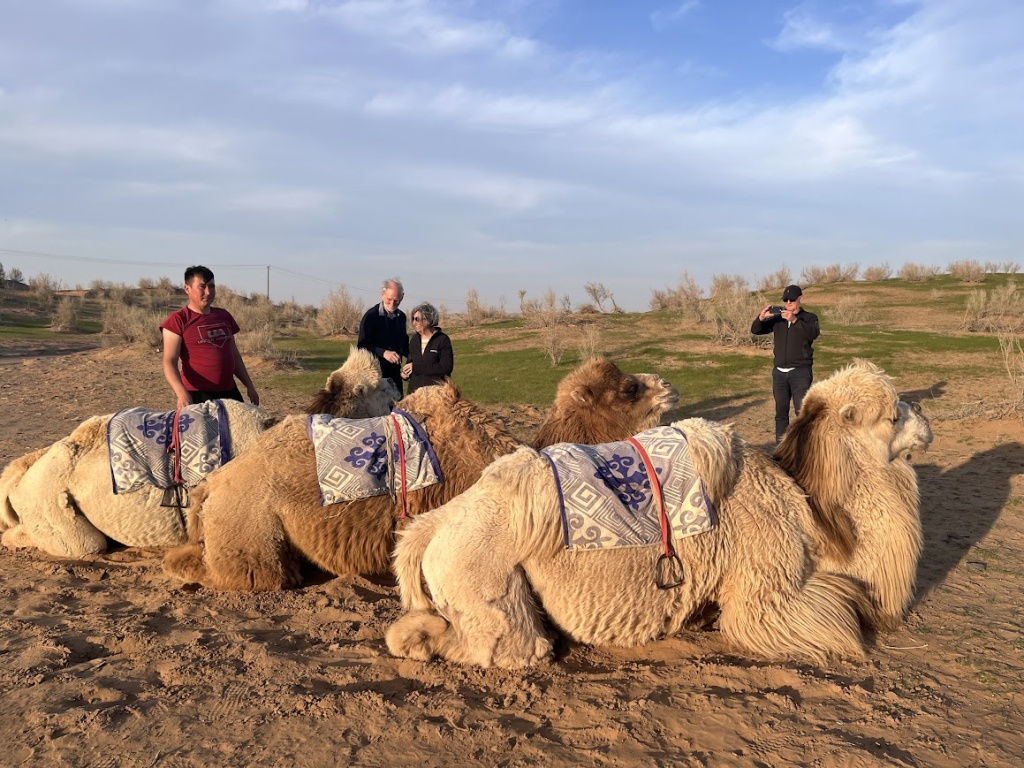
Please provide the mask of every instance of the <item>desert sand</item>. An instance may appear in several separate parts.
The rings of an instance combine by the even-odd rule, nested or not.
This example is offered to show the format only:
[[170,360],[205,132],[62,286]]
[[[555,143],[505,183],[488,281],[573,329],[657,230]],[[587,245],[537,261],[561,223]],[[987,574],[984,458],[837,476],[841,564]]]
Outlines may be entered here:
[[[1024,582],[1024,431],[1020,418],[943,418],[965,394],[952,386],[928,392],[929,382],[896,382],[902,393],[917,388],[937,436],[930,452],[913,458],[920,480],[925,541],[916,601],[904,628],[872,637],[865,662],[836,661],[825,667],[749,661],[731,654],[715,631],[686,634],[632,649],[595,648],[563,643],[554,663],[514,673],[395,659],[388,654],[382,635],[400,611],[391,579],[338,578],[313,572],[303,589],[258,595],[221,593],[173,584],[161,573],[161,551],[119,548],[86,561],[65,561],[34,551],[0,550],[0,705],[4,736],[0,764],[8,766],[225,766],[438,765],[927,766],[1016,766],[1024,753],[1024,614],[1020,606]],[[6,341],[0,349],[0,464],[64,436],[87,417],[136,404],[166,410],[173,405],[154,352]],[[757,445],[770,438],[772,408],[766,384],[764,399],[735,403],[713,412],[682,408],[673,418],[696,415],[731,421]],[[494,409],[523,438],[540,420],[536,408]],[[273,413],[298,412],[306,402],[260,386],[265,407]]]

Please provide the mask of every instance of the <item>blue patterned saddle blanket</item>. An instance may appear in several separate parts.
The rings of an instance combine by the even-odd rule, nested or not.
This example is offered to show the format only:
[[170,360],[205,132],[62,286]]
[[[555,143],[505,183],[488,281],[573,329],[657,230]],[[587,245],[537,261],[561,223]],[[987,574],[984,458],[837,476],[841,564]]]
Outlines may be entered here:
[[550,463],[558,490],[565,549],[593,549],[652,545],[662,543],[660,514],[648,473],[653,470],[660,485],[672,538],[688,537],[711,530],[716,524],[714,509],[702,482],[694,470],[685,434],[673,427],[656,427],[635,436],[650,458],[653,467],[647,467],[635,447],[625,441],[590,446],[567,443],[556,444],[539,451]]
[[442,474],[435,453],[424,430],[409,413],[396,408],[389,416],[361,419],[334,418],[328,414],[318,414],[308,417],[308,430],[315,449],[318,481],[324,506],[351,500],[386,494],[396,497],[402,492],[403,473],[399,458],[404,455],[405,492],[416,490],[441,482]]
[[[148,485],[163,489],[176,485],[172,442],[175,411],[158,411],[137,407],[116,412],[108,424],[107,439],[114,494],[131,492]],[[232,457],[227,417],[222,401],[215,400],[182,408],[178,424],[180,451],[180,469],[182,484],[190,489]]]

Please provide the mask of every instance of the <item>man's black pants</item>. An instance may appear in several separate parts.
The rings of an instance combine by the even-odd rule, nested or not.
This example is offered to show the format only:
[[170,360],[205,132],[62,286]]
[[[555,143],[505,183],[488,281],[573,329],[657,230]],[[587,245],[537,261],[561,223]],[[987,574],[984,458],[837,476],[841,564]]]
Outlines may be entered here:
[[801,366],[785,372],[773,367],[773,392],[776,408],[775,424],[776,442],[780,442],[789,425],[790,403],[792,401],[794,412],[798,414],[805,396],[812,383],[813,378],[811,366]]

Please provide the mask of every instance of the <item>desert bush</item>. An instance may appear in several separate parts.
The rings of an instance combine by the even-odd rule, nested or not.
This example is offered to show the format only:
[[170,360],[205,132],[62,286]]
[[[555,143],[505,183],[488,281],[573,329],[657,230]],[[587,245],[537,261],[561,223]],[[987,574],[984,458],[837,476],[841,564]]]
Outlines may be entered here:
[[821,285],[855,281],[860,271],[859,264],[842,265],[837,263],[822,267],[812,265],[804,268],[801,273],[801,285]]
[[346,286],[340,286],[330,292],[321,304],[317,312],[315,321],[317,332],[324,336],[332,336],[342,334],[354,334],[358,332],[359,325],[364,309],[349,294]]
[[650,304],[651,311],[672,310],[677,311],[686,316],[691,316],[698,322],[703,322],[707,320],[704,302],[704,293],[693,277],[689,272],[684,270],[676,287],[663,290],[653,289]]
[[69,332],[79,330],[78,320],[81,308],[81,301],[76,298],[67,297],[59,299],[51,315],[51,320],[50,329],[56,332]]
[[492,305],[488,305],[480,299],[477,289],[471,288],[467,291],[466,302],[466,323],[470,326],[478,325],[484,320],[504,316],[504,311],[503,307],[496,307]]
[[986,262],[984,269],[987,274],[1017,274],[1020,270],[1020,265],[1015,262]]
[[986,276],[986,271],[979,262],[972,260],[964,260],[951,263],[948,267],[948,273],[952,277],[966,283],[980,283],[984,281]]
[[543,348],[549,359],[552,367],[557,367],[560,363],[565,350],[563,331],[558,325],[552,325],[544,328],[542,332],[541,337]]
[[741,276],[737,275],[713,274],[710,292],[710,298],[714,300],[722,296],[729,295],[736,293],[749,293],[749,288],[747,280]]
[[767,303],[762,296],[750,292],[745,289],[745,282],[740,279],[744,289],[725,290],[720,284],[718,292],[709,300],[714,324],[713,342],[720,345],[737,346],[749,345],[762,347],[770,344],[771,336],[753,336],[750,332],[751,323]]
[[125,343],[144,343],[154,348],[159,348],[162,343],[162,333],[159,327],[165,318],[160,313],[134,306],[115,302],[105,306],[101,316],[104,334],[111,335]]
[[938,274],[938,268],[931,266],[907,262],[901,268],[899,272],[899,278],[909,282],[922,282]]
[[152,290],[155,286],[155,282],[151,278],[143,277],[138,280],[137,287],[141,290],[147,291]]
[[580,315],[595,315],[600,313],[597,307],[591,303],[587,302],[577,306],[576,313]]
[[863,280],[871,282],[876,282],[889,279],[892,275],[892,270],[888,263],[884,263],[881,265],[867,267],[863,270],[862,275]]
[[840,298],[827,312],[830,321],[837,325],[843,326],[854,325],[863,321],[866,315],[863,298],[847,295]]
[[9,268],[7,275],[7,279],[9,282],[22,283],[24,282],[23,272],[18,268]]
[[757,281],[756,290],[760,293],[768,295],[778,294],[781,295],[782,290],[791,283],[791,273],[787,267],[782,267],[772,273],[761,278]]
[[54,300],[54,293],[59,287],[59,281],[46,273],[41,273],[29,279],[29,286],[40,308],[45,309],[49,308],[52,304]]
[[110,301],[128,306],[136,304],[136,300],[135,293],[133,289],[123,284],[111,284],[106,292],[107,296]]
[[587,322],[578,326],[578,331],[576,335],[576,348],[581,360],[584,360],[599,353],[600,345],[600,330],[594,322]]
[[965,314],[961,326],[968,331],[993,332],[1009,332],[1016,333],[1024,330],[1024,296],[1018,290],[1014,280],[1009,280],[1006,285],[994,288],[990,291],[974,290],[968,298]]
[[998,339],[1001,355],[1008,378],[1015,391],[1015,403],[1018,408],[1024,407],[1024,348],[1020,339],[1015,332],[1003,332],[998,334]]
[[588,282],[584,287],[587,294],[602,313],[605,311],[604,302],[607,301],[611,304],[610,311],[621,314],[622,310],[617,304],[612,293],[601,283]]
[[527,300],[525,296],[525,291],[520,291],[520,311],[525,322],[529,325],[535,327],[549,328],[560,323],[564,317],[564,313],[559,310],[554,290],[548,289],[543,299]]

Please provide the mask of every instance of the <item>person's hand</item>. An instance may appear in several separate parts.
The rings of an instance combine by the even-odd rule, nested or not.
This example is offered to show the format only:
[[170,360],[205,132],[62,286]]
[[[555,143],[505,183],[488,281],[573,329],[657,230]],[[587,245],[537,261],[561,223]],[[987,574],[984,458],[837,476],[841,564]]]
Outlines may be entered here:
[[254,386],[247,386],[247,395],[249,400],[251,404],[256,405],[260,405],[260,398],[258,393]]
[[176,410],[182,409],[192,404],[192,400],[187,390],[183,390],[182,393],[177,394]]
[[771,305],[769,304],[759,313],[758,319],[763,322],[764,321],[771,317]]
[[397,352],[390,350],[386,350],[383,356],[385,360],[391,363],[395,364],[399,364],[401,360],[401,356]]
[[401,375],[403,379],[409,379],[411,375],[412,371],[412,363],[406,363],[401,370]]

